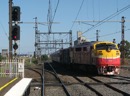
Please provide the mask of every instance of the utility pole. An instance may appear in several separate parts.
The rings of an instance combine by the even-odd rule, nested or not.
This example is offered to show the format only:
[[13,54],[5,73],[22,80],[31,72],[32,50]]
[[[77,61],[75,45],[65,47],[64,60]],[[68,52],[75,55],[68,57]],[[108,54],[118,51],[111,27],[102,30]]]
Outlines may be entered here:
[[35,19],[35,28],[34,26],[35,30],[35,49],[36,57],[37,59],[37,54],[38,50],[36,42],[38,42],[38,37],[37,39],[38,35],[37,37],[38,30],[37,19],[37,17],[33,18]]
[[124,17],[123,15],[121,22],[122,20],[121,24],[122,22],[122,35],[121,36],[122,40],[121,44],[122,42],[122,64],[124,64],[125,55],[124,46],[125,45],[124,38],[124,24],[125,22]]
[[98,35],[99,30],[96,30],[96,41],[98,41],[99,33]]
[[12,0],[9,0],[9,60],[12,60]]
[[51,1],[49,0],[49,6],[48,13],[48,17],[47,18],[49,23],[48,26],[48,33],[51,33],[52,29],[52,21],[53,23],[52,16],[52,10],[51,5]]
[[[69,36],[70,42],[69,40],[70,44],[70,47],[72,47],[72,30],[70,30],[69,33],[70,33]],[[63,48],[63,47],[62,46],[62,48]]]
[[36,56],[38,60],[38,64],[42,63],[41,62],[41,50],[39,42],[40,42],[40,35],[38,31],[38,24],[37,17],[33,18],[35,19],[35,50]]
[[116,39],[113,39],[113,43],[116,43]]

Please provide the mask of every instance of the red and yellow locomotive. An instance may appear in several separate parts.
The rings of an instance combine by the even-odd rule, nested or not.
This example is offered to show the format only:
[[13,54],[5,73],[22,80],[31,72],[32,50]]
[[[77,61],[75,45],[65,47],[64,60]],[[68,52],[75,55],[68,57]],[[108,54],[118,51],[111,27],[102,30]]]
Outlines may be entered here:
[[97,68],[99,74],[105,74],[112,75],[119,74],[120,68],[120,52],[117,45],[111,42],[95,42],[93,45],[92,54],[91,58],[93,59],[92,62],[93,65],[94,63]]
[[57,52],[52,54],[51,56],[53,61],[60,62],[58,63],[66,64],[74,66],[86,66],[91,68],[89,69],[93,68],[90,66],[94,66],[96,69],[98,73],[98,74],[109,75],[116,75],[120,73],[120,52],[118,48],[117,44],[111,42],[99,41],[94,41],[90,42],[86,42],[84,43],[73,47],[60,50]]

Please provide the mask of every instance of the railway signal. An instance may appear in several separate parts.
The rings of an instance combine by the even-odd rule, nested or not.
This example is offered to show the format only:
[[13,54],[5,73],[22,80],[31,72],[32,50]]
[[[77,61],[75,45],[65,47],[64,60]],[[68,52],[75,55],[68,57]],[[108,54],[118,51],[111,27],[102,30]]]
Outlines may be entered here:
[[12,40],[20,40],[20,26],[16,25],[14,26],[12,26]]
[[13,6],[12,9],[12,21],[20,21],[20,7],[18,6]]
[[15,42],[13,46],[14,52],[14,56],[18,55],[17,54],[16,51],[18,48],[18,46],[16,42]]
[[14,50],[17,50],[18,48],[18,46],[16,42],[13,46]]

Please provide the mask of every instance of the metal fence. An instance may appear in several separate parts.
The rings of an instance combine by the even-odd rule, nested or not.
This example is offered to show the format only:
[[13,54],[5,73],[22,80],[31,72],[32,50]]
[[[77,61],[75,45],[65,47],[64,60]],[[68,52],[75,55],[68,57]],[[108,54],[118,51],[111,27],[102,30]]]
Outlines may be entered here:
[[19,77],[23,78],[24,76],[24,59],[16,59],[9,61],[10,60],[5,60],[1,62],[0,63],[0,77]]

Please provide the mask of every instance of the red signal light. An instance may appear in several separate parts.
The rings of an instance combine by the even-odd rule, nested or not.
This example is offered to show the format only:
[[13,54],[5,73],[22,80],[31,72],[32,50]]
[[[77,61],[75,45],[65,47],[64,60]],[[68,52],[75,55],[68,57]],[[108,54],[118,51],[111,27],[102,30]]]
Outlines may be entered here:
[[12,40],[20,40],[20,27],[17,25],[13,26],[12,27]]
[[12,38],[16,39],[16,36],[15,36]]

